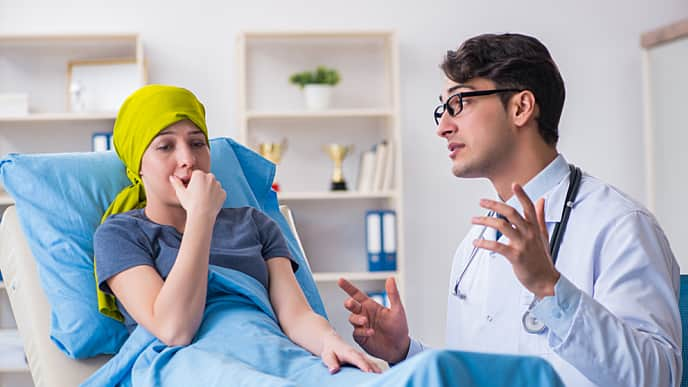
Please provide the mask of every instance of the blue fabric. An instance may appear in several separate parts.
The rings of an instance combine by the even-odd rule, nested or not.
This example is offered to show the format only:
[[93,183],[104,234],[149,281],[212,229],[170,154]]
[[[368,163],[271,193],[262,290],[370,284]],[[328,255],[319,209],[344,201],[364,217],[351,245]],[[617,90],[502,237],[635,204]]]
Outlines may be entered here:
[[688,275],[682,275],[680,277],[680,285],[679,308],[681,317],[682,325],[682,359],[684,366],[681,381],[681,387],[688,387],[688,373],[686,369],[688,365]]
[[[99,313],[97,307],[92,261],[93,252],[92,237],[103,213],[119,191],[130,183],[126,176],[124,167],[114,152],[92,153],[94,152],[55,154],[10,154],[0,162],[0,173],[4,187],[14,198],[23,231],[36,261],[40,280],[51,308],[50,336],[53,341],[64,353],[73,358],[83,358],[101,354],[115,354],[129,335],[124,325]],[[279,211],[276,195],[270,188],[274,175],[274,165],[249,149],[228,138],[211,139],[212,171],[228,193],[225,207],[253,206],[262,210],[278,223],[284,234],[293,257],[301,268],[295,273],[313,309],[325,317],[325,311],[314,281],[288,225]]]
[[82,386],[186,386],[343,386],[562,386],[560,379],[549,364],[540,358],[530,357],[465,353],[453,351],[429,351],[404,362],[381,375],[366,373],[346,366],[337,374],[331,376],[320,359],[290,341],[281,330],[277,322],[265,288],[252,277],[234,270],[211,265],[209,276],[207,303],[202,323],[196,336],[189,346],[168,347],[140,326],[136,328],[119,353],[86,381]]

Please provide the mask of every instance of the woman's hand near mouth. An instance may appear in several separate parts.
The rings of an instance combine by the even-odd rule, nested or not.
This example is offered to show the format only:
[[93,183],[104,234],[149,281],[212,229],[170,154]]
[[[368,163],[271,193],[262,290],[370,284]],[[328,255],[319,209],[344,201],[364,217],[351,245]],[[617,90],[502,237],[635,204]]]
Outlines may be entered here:
[[227,196],[225,191],[212,173],[207,173],[200,170],[194,170],[185,185],[184,179],[174,176],[170,176],[170,181],[174,189],[182,207],[186,210],[189,216],[209,216],[215,219]]

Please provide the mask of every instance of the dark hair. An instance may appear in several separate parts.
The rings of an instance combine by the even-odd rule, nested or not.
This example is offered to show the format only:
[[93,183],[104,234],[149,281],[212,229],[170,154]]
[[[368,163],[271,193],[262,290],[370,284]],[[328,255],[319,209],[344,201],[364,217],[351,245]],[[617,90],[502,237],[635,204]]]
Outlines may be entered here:
[[[446,76],[454,82],[461,83],[480,77],[493,81],[497,88],[505,88],[528,89],[534,94],[536,102],[540,109],[540,114],[536,119],[538,124],[539,132],[547,144],[556,145],[558,138],[558,125],[565,98],[565,89],[563,80],[556,65],[545,46],[535,38],[519,34],[486,34],[467,39],[456,51],[448,50],[441,67]],[[504,105],[513,94],[507,93],[501,96]]]

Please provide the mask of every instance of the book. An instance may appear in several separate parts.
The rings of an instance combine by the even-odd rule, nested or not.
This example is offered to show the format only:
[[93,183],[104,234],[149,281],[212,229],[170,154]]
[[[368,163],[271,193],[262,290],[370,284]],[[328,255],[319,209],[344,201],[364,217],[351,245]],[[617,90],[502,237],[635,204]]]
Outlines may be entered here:
[[367,150],[361,155],[361,159],[359,169],[359,174],[357,184],[357,190],[360,192],[368,192],[372,191],[372,183],[375,165],[375,150]]
[[381,190],[384,191],[389,191],[393,189],[395,168],[394,169],[395,155],[395,151],[394,144],[390,142],[387,145],[387,158],[385,164],[385,170],[383,182]]
[[375,166],[375,171],[372,184],[372,191],[381,191],[383,186],[384,179],[386,166],[387,154],[387,145],[386,141],[382,141],[382,142],[376,145]]

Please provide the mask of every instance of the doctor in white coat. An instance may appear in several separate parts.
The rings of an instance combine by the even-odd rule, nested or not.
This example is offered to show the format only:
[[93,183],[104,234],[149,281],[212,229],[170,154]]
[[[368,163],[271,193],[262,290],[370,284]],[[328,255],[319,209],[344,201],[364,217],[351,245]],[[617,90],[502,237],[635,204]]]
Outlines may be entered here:
[[[650,212],[616,189],[570,165],[557,150],[558,124],[565,98],[564,83],[547,49],[535,38],[517,34],[479,35],[464,42],[456,51],[448,51],[442,66],[447,79],[435,112],[438,135],[446,140],[454,176],[465,178],[489,178],[498,198],[480,200],[486,214],[472,218],[473,227],[456,251],[449,280],[446,342],[447,348],[471,351],[542,356],[550,362],[568,386],[679,386],[681,377],[681,322],[678,307],[679,269],[666,237]],[[386,282],[391,307],[383,308],[343,278],[338,283],[351,297],[344,302],[349,312],[355,340],[369,353],[395,364],[425,349],[423,344],[409,336],[405,313],[393,278]]]

